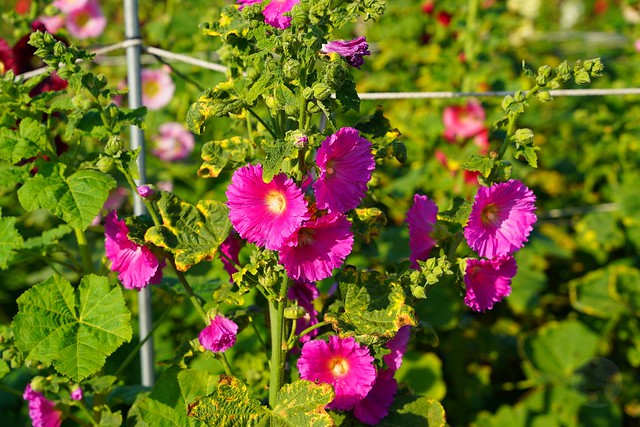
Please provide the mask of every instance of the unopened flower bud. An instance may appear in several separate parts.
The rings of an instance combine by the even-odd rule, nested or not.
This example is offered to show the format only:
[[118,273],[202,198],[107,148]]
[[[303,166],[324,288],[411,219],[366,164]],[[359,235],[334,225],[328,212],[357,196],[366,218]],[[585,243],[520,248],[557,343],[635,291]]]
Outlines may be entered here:
[[284,317],[288,319],[299,319],[305,316],[306,315],[306,311],[303,307],[297,306],[293,306],[295,307],[289,307],[285,308],[284,313]]
[[119,136],[112,135],[109,139],[105,147],[105,153],[110,156],[117,156],[119,152],[123,151],[125,148],[125,143],[123,139]]
[[142,185],[137,187],[138,192],[140,196],[144,199],[148,199],[153,197],[154,195],[155,197],[156,192],[153,187],[154,186],[148,185]]
[[32,379],[31,384],[32,391],[33,390],[39,392],[43,392],[47,384],[47,382],[45,378],[41,376],[37,376]]
[[265,102],[268,108],[272,110],[276,109],[277,105],[277,100],[272,96],[267,96],[265,100]]
[[318,82],[313,85],[313,94],[316,99],[323,100],[327,98],[331,95],[331,91],[330,87],[326,84],[321,82]]
[[301,66],[299,61],[294,59],[290,59],[286,61],[283,67],[283,73],[285,77],[292,80],[297,78],[299,75]]
[[79,401],[83,399],[83,391],[80,385],[77,385],[72,389],[71,394],[71,398],[74,400]]
[[63,42],[59,41],[57,41],[54,46],[53,49],[54,56],[55,55],[59,57],[65,54],[67,49]]
[[97,162],[96,165],[98,169],[99,170],[104,173],[109,173],[114,169],[115,165],[115,161],[113,158],[109,157],[100,157]]

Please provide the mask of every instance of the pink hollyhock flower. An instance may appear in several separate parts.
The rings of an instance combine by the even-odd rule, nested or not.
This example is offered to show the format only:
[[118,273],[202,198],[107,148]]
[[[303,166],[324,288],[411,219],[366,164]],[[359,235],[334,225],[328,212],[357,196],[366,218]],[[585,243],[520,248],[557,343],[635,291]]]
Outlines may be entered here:
[[42,16],[37,19],[44,25],[48,33],[54,34],[58,32],[61,28],[65,26],[66,22],[66,17],[63,15],[56,15],[52,16]]
[[74,400],[79,401],[83,399],[83,392],[82,388],[78,385],[76,388],[71,391],[71,398]]
[[14,54],[12,49],[4,39],[0,38],[0,75],[4,75],[8,70],[15,70],[15,65]]
[[146,287],[149,284],[159,284],[162,278],[162,269],[164,266],[164,259],[161,263],[148,247],[140,245],[128,239],[128,227],[124,221],[118,219],[116,210],[108,213],[105,219],[105,233],[106,237],[105,242],[106,256],[112,262],[111,271],[118,271],[118,277],[125,288],[139,290]]
[[97,0],[88,0],[84,5],[68,12],[67,19],[67,29],[72,36],[79,39],[83,39],[97,37],[102,34],[106,26],[107,21],[103,13]]
[[55,409],[55,403],[46,398],[42,393],[33,390],[30,384],[28,384],[23,394],[23,399],[28,400],[29,414],[33,427],[59,427],[62,422],[62,412]]
[[492,260],[474,259],[468,259],[465,271],[464,281],[466,286],[466,294],[464,300],[465,304],[475,311],[480,311],[491,310],[496,302],[500,302],[502,299],[510,294],[511,288],[510,284],[517,271],[517,265],[514,258],[510,257],[498,258]]
[[90,0],[54,0],[52,4],[61,11],[65,13],[68,13],[81,8],[85,7]]
[[465,139],[473,137],[485,129],[484,121],[486,117],[485,112],[481,104],[476,101],[470,101],[464,106],[453,106],[445,108],[443,114],[443,121],[445,128],[444,137],[450,141],[454,141],[457,139]]
[[397,382],[394,377],[394,371],[389,369],[385,369],[378,372],[376,379],[372,388],[366,396],[356,404],[353,412],[355,417],[360,421],[369,425],[377,425],[382,419],[388,415],[391,406],[398,388]]
[[276,175],[271,182],[265,183],[262,178],[262,165],[248,165],[235,171],[226,192],[230,220],[239,235],[250,242],[270,250],[277,250],[290,235],[299,228],[303,221],[309,218],[308,209],[301,190],[294,182],[283,173]]
[[157,69],[143,69],[141,73],[142,85],[142,103],[150,110],[159,110],[168,104],[173,97],[175,90],[175,86],[169,72],[162,67]]
[[424,260],[428,259],[429,254],[437,242],[431,235],[434,230],[437,219],[438,208],[436,204],[425,195],[414,194],[414,205],[407,211],[406,218],[409,234],[410,260],[413,268],[418,268],[417,260]]
[[364,35],[351,40],[336,40],[322,45],[321,52],[327,54],[336,53],[345,58],[350,65],[358,69],[364,64],[364,60],[363,56],[372,54],[368,49],[369,46]]
[[398,370],[401,366],[403,357],[406,352],[408,343],[410,338],[411,326],[406,325],[400,328],[397,332],[395,336],[386,343],[386,347],[392,352],[382,357],[383,359],[391,371],[394,372]]
[[154,189],[148,185],[142,185],[137,187],[138,194],[139,194],[141,198],[146,199],[151,197],[155,195],[156,193]]
[[[300,333],[309,327],[318,323],[318,313],[315,309],[313,302],[319,295],[319,291],[314,283],[302,281],[294,281],[288,290],[288,299],[297,301],[298,305],[303,308],[304,308],[307,313],[305,316],[297,320],[296,325],[296,334]],[[300,342],[306,342],[318,335],[318,330],[316,329],[300,338]]]
[[236,335],[238,330],[238,326],[235,322],[220,315],[216,315],[216,317],[210,321],[210,325],[204,328],[200,333],[198,338],[201,345],[206,349],[215,352],[224,352],[235,344],[236,340]]
[[356,208],[365,196],[368,182],[371,178],[372,172],[375,168],[375,161],[372,152],[372,144],[366,139],[360,136],[358,130],[346,126],[324,140],[317,152],[316,162],[320,170],[320,174],[313,186],[316,196],[318,209],[326,209],[330,212],[344,212]]
[[164,161],[177,161],[185,159],[192,153],[195,146],[195,139],[192,133],[187,130],[181,123],[174,122],[171,122],[160,125],[158,134],[153,139],[152,153]]
[[489,258],[511,254],[523,247],[537,219],[535,212],[535,194],[518,180],[509,180],[509,181],[478,189],[467,225],[464,229],[464,235],[470,247],[482,257]]
[[242,10],[245,6],[249,6],[258,3],[260,3],[264,0],[237,0],[237,4],[239,5],[239,9]]
[[293,7],[299,3],[299,0],[272,0],[263,8],[263,13],[266,23],[276,28],[283,29],[288,28],[291,24],[292,17],[288,16],[284,16],[284,14],[291,11]]
[[330,336],[328,342],[321,340],[313,340],[304,344],[301,351],[301,355],[297,363],[301,378],[309,381],[325,383],[332,385],[335,392],[335,399],[327,405],[326,409],[341,410],[350,410],[371,391],[376,378],[376,370],[373,364],[374,359],[371,355],[368,348],[356,342],[354,338],[350,337],[342,339],[336,336]]
[[245,242],[239,237],[235,231],[233,231],[222,243],[219,248],[221,254],[220,258],[223,264],[224,270],[229,274],[231,283],[233,281],[233,274],[237,271],[236,266],[239,262],[239,253]]
[[353,248],[354,237],[349,220],[342,213],[331,213],[315,220],[306,222],[285,241],[279,250],[280,261],[284,266],[289,276],[298,280],[314,282],[331,276],[333,269],[340,267]]

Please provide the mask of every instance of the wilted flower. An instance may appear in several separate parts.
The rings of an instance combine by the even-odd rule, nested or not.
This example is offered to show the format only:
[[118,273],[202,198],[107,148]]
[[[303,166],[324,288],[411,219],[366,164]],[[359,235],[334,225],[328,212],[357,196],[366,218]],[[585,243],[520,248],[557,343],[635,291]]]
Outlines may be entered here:
[[284,266],[289,276],[298,280],[317,281],[331,276],[333,269],[340,267],[353,248],[354,237],[349,220],[342,213],[330,213],[315,220],[304,222],[300,228],[287,238],[279,249],[280,261]]
[[288,16],[284,16],[284,14],[291,11],[293,7],[299,3],[299,0],[272,0],[263,8],[263,13],[266,23],[276,28],[283,29],[288,28],[291,24],[292,17]]
[[358,130],[346,126],[324,140],[317,152],[316,162],[320,170],[320,174],[317,180],[313,185],[315,192],[318,209],[326,209],[330,212],[345,212],[357,207],[365,196],[367,189],[367,184],[371,178],[372,172],[375,168],[375,161],[372,151],[372,146],[370,142],[359,134]]
[[175,86],[169,72],[162,68],[156,69],[144,69],[141,71],[142,87],[142,103],[150,110],[157,110],[162,108],[168,104],[173,97],[175,90]]
[[200,333],[198,338],[201,345],[206,349],[215,352],[224,352],[235,344],[236,340],[236,335],[238,330],[238,326],[235,322],[220,315],[216,315],[213,319],[210,320],[210,325],[204,328]]
[[410,253],[410,260],[414,268],[418,267],[418,260],[427,260],[430,252],[437,243],[435,239],[431,236],[434,230],[437,219],[438,208],[436,204],[425,195],[414,194],[414,205],[407,211],[406,217],[406,221],[408,225]]
[[234,227],[241,237],[259,246],[272,250],[279,249],[283,242],[295,231],[299,228],[303,221],[309,218],[306,201],[300,188],[289,178],[283,173],[276,175],[271,182],[265,183],[262,178],[262,165],[248,165],[235,171],[226,192],[230,220]]
[[350,65],[359,69],[364,64],[364,60],[363,56],[372,54],[368,49],[369,46],[364,36],[360,36],[351,40],[336,40],[322,45],[321,52],[327,54],[336,53],[345,58]]
[[514,258],[510,257],[498,258],[492,260],[474,259],[469,259],[466,266],[464,280],[466,287],[466,294],[464,300],[465,304],[475,311],[483,311],[492,309],[495,303],[501,301],[504,297],[509,295],[511,290],[511,281],[517,271],[517,265]]
[[523,247],[537,219],[535,212],[535,194],[518,180],[510,180],[490,187],[480,187],[477,192],[468,222],[464,230],[464,235],[470,247],[482,257],[491,258],[511,254]]
[[175,122],[170,122],[160,125],[159,130],[159,134],[153,137],[152,153],[164,161],[176,161],[185,159],[192,153],[195,145],[195,139],[192,133],[187,130],[181,123]]
[[484,121],[486,117],[485,111],[480,103],[476,101],[470,101],[464,106],[451,106],[444,109],[443,116],[443,122],[445,127],[444,136],[450,141],[454,141],[457,139],[465,139],[473,137],[485,129]]
[[118,276],[124,287],[128,289],[134,289],[139,290],[146,287],[149,284],[159,284],[162,278],[162,269],[164,266],[164,259],[161,263],[148,247],[140,245],[130,240],[127,235],[129,230],[125,222],[118,219],[116,211],[110,211],[105,218],[105,244],[106,256],[112,262],[111,271],[118,271]]
[[33,390],[31,384],[27,384],[22,398],[28,401],[29,413],[33,427],[59,427],[62,422],[62,412],[55,409],[55,403],[49,400],[41,393]]
[[83,6],[69,11],[67,17],[67,29],[72,36],[81,39],[96,37],[102,34],[106,26],[107,21],[99,5],[97,0],[88,0]]
[[356,342],[354,338],[350,337],[342,339],[336,336],[330,336],[328,342],[321,340],[315,340],[309,341],[303,345],[300,358],[297,363],[301,378],[309,381],[325,383],[332,385],[335,392],[335,399],[327,405],[327,409],[342,410],[350,410],[369,393],[376,379],[376,370],[373,364],[374,359],[371,355],[368,348]]
[[382,419],[388,415],[391,406],[398,388],[398,384],[394,376],[394,372],[390,369],[379,370],[372,388],[366,396],[356,404],[353,412],[355,417],[360,421],[369,425],[377,425]]

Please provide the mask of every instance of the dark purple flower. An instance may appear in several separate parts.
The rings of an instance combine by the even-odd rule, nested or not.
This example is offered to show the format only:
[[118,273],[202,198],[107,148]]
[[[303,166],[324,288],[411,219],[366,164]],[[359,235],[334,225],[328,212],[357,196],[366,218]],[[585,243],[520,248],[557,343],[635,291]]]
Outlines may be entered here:
[[368,49],[369,46],[364,35],[351,40],[336,40],[322,45],[321,52],[327,54],[336,53],[345,58],[350,65],[358,69],[364,64],[364,60],[363,56],[372,54]]

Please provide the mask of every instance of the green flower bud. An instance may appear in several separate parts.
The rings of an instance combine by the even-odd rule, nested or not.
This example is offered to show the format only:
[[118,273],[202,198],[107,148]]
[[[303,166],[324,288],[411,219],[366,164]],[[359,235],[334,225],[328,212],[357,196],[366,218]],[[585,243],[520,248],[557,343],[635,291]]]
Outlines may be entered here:
[[275,110],[277,107],[277,100],[272,96],[268,96],[265,98],[265,102],[268,108],[272,110]]
[[313,98],[313,89],[309,87],[305,87],[303,90],[303,95],[305,99],[305,100],[309,100]]
[[299,306],[295,306],[293,307],[289,307],[285,308],[284,313],[284,317],[288,319],[299,319],[305,316],[306,312],[307,311],[303,308]]
[[301,65],[299,61],[295,59],[290,59],[286,61],[283,67],[283,73],[285,77],[291,80],[295,79],[299,76],[300,72]]
[[556,69],[556,73],[559,79],[563,81],[567,81],[570,78],[571,68],[567,61],[563,61]]
[[576,69],[574,73],[575,82],[578,84],[586,84],[590,82],[590,78],[589,74],[587,70],[580,68],[582,69]]
[[112,135],[109,139],[105,147],[105,153],[109,156],[116,156],[120,153],[125,149],[125,142],[120,136]]
[[104,173],[109,173],[114,170],[114,169],[116,165],[115,160],[111,157],[100,157],[97,162],[96,165],[98,169],[99,170]]
[[34,391],[42,393],[45,389],[47,385],[47,382],[45,378],[41,376],[37,376],[32,379],[31,383],[31,387]]
[[552,100],[553,99],[548,90],[544,90],[537,93],[536,96],[541,102],[548,102]]
[[310,113],[316,113],[320,111],[321,110],[319,106],[315,103],[311,101],[307,103],[307,111]]
[[286,114],[290,116],[294,116],[298,114],[298,107],[295,105],[291,104],[287,104],[284,106],[284,110]]
[[320,82],[318,82],[313,85],[313,94],[316,99],[323,100],[327,98],[331,95],[331,89],[327,84]]
[[519,90],[515,92],[514,97],[515,101],[521,103],[519,102],[524,102],[526,98],[523,92]]
[[62,56],[66,53],[66,47],[63,42],[59,41],[57,41],[54,46],[53,49],[54,56],[55,55],[59,57]]

